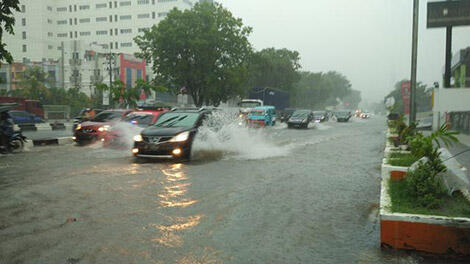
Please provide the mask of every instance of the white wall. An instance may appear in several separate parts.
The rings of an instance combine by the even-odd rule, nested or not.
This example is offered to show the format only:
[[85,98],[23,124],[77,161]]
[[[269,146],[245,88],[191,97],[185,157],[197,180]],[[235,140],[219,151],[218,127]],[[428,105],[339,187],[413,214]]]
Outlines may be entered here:
[[439,89],[434,89],[433,114],[434,117],[433,122],[433,129],[437,128],[441,125],[445,123],[445,113],[451,112],[470,111],[470,88],[441,88]]

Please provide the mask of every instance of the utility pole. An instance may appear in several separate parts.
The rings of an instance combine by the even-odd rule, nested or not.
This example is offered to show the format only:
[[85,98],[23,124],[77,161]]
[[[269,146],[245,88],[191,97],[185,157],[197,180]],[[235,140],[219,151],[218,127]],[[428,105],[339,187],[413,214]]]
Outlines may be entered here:
[[61,45],[61,67],[62,83],[62,88],[65,90],[65,58],[64,43],[62,40]]
[[412,42],[412,49],[411,72],[411,80],[410,103],[410,107],[409,124],[410,124],[416,121],[416,104],[415,99],[416,101],[417,79],[417,66],[418,46],[418,42],[419,8],[419,0],[413,0],[413,19]]
[[451,70],[452,50],[452,26],[447,26],[446,29],[446,48],[445,65],[444,84],[444,88],[450,88],[451,86]]

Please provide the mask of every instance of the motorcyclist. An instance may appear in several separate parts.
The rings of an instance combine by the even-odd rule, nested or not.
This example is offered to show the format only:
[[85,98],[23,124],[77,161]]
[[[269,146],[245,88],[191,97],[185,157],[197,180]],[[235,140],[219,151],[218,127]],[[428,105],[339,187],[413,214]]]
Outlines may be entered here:
[[7,111],[5,111],[0,113],[0,141],[1,147],[3,152],[9,152],[11,151],[10,147],[9,140],[13,133],[13,122],[10,116]]

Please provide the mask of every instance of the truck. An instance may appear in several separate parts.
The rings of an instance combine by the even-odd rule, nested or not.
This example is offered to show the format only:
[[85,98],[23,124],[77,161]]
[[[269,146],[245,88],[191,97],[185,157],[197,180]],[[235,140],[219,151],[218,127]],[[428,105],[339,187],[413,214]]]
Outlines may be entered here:
[[17,105],[16,107],[11,110],[16,110],[25,111],[31,114],[33,114],[39,117],[44,118],[44,110],[42,105],[39,101],[35,100],[31,100],[23,98],[13,97],[0,97],[0,103],[16,103]]
[[262,101],[264,105],[268,105],[273,106],[277,109],[275,110],[283,111],[287,108],[289,108],[290,103],[289,105],[290,96],[289,92],[284,91],[282,90],[271,88],[256,88],[251,91],[249,99],[257,99]]

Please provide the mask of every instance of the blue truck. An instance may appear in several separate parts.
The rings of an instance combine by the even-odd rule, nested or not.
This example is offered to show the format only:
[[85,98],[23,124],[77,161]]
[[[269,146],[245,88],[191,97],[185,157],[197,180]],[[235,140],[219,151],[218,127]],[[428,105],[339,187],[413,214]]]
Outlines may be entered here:
[[282,90],[271,88],[254,88],[250,93],[249,99],[258,99],[263,101],[264,105],[268,105],[273,106],[278,110],[282,111],[289,107],[290,93]]

